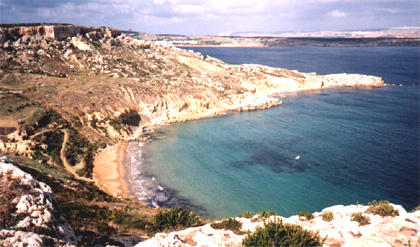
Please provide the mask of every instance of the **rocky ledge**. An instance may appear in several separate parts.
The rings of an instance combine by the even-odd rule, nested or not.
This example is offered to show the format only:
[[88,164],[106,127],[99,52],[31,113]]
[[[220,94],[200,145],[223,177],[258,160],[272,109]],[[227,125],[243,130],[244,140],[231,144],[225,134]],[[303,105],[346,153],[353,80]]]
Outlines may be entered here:
[[[420,237],[420,209],[409,214],[402,206],[390,204],[393,208],[399,212],[399,216],[392,217],[390,216],[383,217],[369,212],[368,206],[356,205],[343,206],[341,205],[325,208],[322,212],[314,213],[312,219],[308,220],[305,218],[297,216],[286,218],[279,216],[272,216],[265,220],[266,222],[281,219],[283,223],[299,225],[304,229],[319,233],[321,239],[325,239],[323,246],[328,247],[349,246],[418,246]],[[140,243],[135,247],[175,246],[179,247],[202,246],[241,246],[242,242],[246,235],[239,235],[229,230],[217,230],[212,228],[210,223],[204,226],[191,228],[181,231],[166,233],[158,233],[151,239]],[[241,232],[253,232],[255,229],[264,225],[264,221],[259,221],[257,215],[250,219],[246,218],[236,218],[236,220],[242,223]],[[354,220],[353,215],[361,213],[366,220],[360,223]],[[329,210],[332,214],[333,219],[323,219],[323,213],[328,212]]]
[[6,24],[0,25],[0,46],[2,46],[8,41],[7,47],[11,42],[16,41],[25,36],[28,37],[35,37],[42,38],[50,40],[56,40],[60,41],[78,35],[85,35],[89,38],[93,40],[97,40],[104,37],[116,37],[121,33],[116,29],[109,28],[103,27],[88,27],[75,25],[65,24],[50,24],[35,23],[31,24],[23,24],[19,25],[11,24]]
[[57,202],[50,187],[45,184],[34,179],[31,175],[26,173],[8,161],[7,157],[0,157],[0,190],[2,193],[0,195],[0,228],[0,246],[10,247],[15,246],[29,246],[33,247],[52,246],[75,246],[77,240],[73,230],[66,220],[60,213]]

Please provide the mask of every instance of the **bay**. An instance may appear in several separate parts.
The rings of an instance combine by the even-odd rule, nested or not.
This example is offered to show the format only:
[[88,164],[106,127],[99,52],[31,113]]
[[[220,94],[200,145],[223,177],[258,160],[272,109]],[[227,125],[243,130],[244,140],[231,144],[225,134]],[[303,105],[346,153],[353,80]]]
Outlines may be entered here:
[[129,155],[138,157],[137,162],[131,162],[132,170],[140,171],[132,176],[133,181],[142,181],[143,186],[133,187],[137,194],[152,205],[168,207],[181,204],[207,218],[231,217],[247,210],[256,213],[260,210],[274,210],[285,216],[295,215],[300,211],[319,211],[330,205],[364,203],[384,199],[403,206],[409,210],[419,205],[419,62],[418,47],[383,47],[379,48],[333,47],[326,48],[304,47],[272,48],[189,48],[233,64],[254,63],[321,74],[338,73],[357,73],[382,76],[387,83],[404,84],[404,87],[391,87],[372,89],[361,89],[345,88],[318,90],[288,94],[281,106],[261,111],[233,113],[223,117],[173,124],[164,127],[164,137],[141,147],[136,143],[131,143]]

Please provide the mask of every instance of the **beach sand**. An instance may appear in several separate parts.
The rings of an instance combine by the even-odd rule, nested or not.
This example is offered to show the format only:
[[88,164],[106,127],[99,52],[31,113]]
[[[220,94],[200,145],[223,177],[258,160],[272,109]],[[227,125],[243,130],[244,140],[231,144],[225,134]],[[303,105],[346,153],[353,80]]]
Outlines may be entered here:
[[129,185],[125,178],[126,174],[123,163],[124,156],[127,143],[121,142],[114,146],[109,146],[105,149],[101,150],[94,160],[93,177],[98,187],[99,187],[108,194],[125,198],[136,199],[132,193]]

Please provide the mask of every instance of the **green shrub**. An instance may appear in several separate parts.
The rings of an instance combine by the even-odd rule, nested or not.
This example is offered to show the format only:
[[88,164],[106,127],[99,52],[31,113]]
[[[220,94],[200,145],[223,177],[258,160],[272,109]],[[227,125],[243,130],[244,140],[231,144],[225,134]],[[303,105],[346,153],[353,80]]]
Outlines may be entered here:
[[298,218],[304,217],[307,219],[305,220],[310,220],[314,218],[313,214],[309,212],[299,211],[298,216],[300,217]]
[[258,227],[255,232],[246,236],[242,243],[243,246],[292,246],[296,247],[303,246],[322,246],[323,241],[321,241],[320,236],[316,233],[309,231],[305,230],[301,227],[297,225],[289,224],[283,224],[282,220],[275,220],[268,223],[264,223],[264,228]]
[[225,219],[220,222],[216,223],[212,223],[210,226],[215,229],[219,229],[230,230],[236,234],[241,234],[242,223],[238,221],[235,219],[229,218],[231,219]]
[[266,219],[272,216],[277,216],[280,215],[276,212],[275,211],[271,211],[267,210],[268,211],[263,210],[259,212],[258,215],[259,218],[263,218]]
[[362,213],[358,212],[360,213],[353,213],[351,219],[351,221],[355,221],[359,223],[359,226],[362,226],[370,224],[370,220],[366,215],[365,217]]
[[410,211],[413,212],[420,211],[420,206],[418,206],[412,210]]
[[239,213],[239,217],[245,218],[249,218],[248,219],[253,217],[252,213],[250,212],[252,211],[246,211],[244,212],[240,214]]
[[334,216],[333,217],[333,212],[331,211],[324,211],[321,216],[322,216],[322,220],[329,222],[333,220]]
[[383,217],[387,216],[391,216],[394,217],[399,215],[399,211],[394,209],[392,205],[389,205],[389,201],[383,200],[382,200],[378,202],[375,200],[370,203],[369,202],[369,207],[367,211],[369,213],[370,213],[382,216]]
[[153,221],[153,225],[148,227],[149,233],[154,234],[152,233],[161,232],[167,230],[178,230],[185,229],[191,227],[200,226],[204,224],[203,220],[196,216],[191,212],[179,207],[174,207],[165,212],[160,211],[155,215]]

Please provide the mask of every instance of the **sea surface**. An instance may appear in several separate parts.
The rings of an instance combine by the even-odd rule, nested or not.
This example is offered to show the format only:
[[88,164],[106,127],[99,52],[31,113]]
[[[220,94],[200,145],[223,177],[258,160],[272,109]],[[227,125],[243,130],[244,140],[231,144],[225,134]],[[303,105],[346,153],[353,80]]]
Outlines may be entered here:
[[128,169],[133,190],[142,202],[155,206],[166,207],[181,205],[193,210],[202,216],[210,219],[234,216],[249,209],[254,214],[261,210],[274,210],[285,216],[295,215],[300,211],[320,212],[325,207],[339,204],[344,205],[360,203],[366,204],[371,201],[384,199],[404,206],[408,211],[419,205],[419,47],[297,47],[275,48],[202,48],[187,48],[232,64],[252,63],[321,74],[340,73],[358,73],[383,77],[384,82],[398,86],[371,89],[337,88],[287,94],[282,105],[265,110],[233,113],[226,116],[163,126],[162,131],[156,140],[146,143],[131,142],[128,147],[125,164]]

